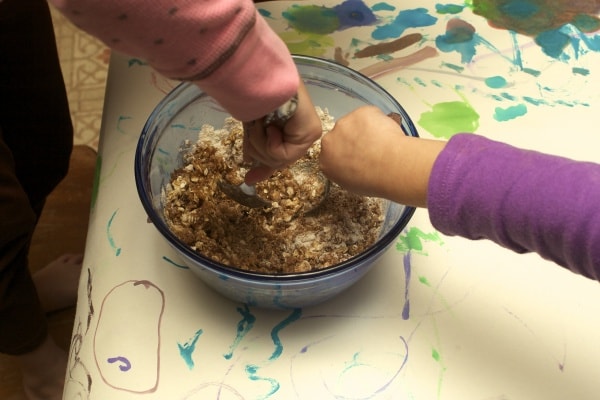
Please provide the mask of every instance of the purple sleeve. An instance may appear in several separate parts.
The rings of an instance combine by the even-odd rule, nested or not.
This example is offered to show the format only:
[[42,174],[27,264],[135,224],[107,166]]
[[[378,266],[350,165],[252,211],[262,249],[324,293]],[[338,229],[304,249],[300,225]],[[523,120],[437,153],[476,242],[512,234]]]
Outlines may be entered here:
[[428,208],[433,226],[444,234],[461,236],[471,239],[489,239],[516,252],[534,252],[575,272],[596,280],[600,280],[600,164],[581,162],[517,148],[472,134],[459,134],[452,137],[434,165],[428,188]]

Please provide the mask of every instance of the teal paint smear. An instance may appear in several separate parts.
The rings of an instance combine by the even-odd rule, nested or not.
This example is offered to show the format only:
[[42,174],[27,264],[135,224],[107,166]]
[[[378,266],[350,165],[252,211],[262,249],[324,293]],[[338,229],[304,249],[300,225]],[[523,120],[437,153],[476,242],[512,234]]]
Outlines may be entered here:
[[340,375],[342,375],[354,368],[362,366],[367,366],[368,364],[363,363],[359,361],[360,352],[355,352],[357,353],[354,353],[351,360],[344,363],[345,365],[342,369]]
[[271,337],[273,342],[275,346],[275,350],[269,358],[269,361],[272,361],[276,359],[282,354],[283,350],[283,346],[279,337],[279,332],[285,328],[293,322],[299,320],[302,314],[302,309],[294,309],[288,317],[274,327],[271,332]]
[[261,16],[268,19],[272,19],[272,13],[270,11],[260,8],[258,8],[258,11]]
[[495,89],[503,88],[506,87],[507,83],[506,79],[504,77],[500,76],[493,76],[485,79],[485,84],[489,87]]
[[415,77],[414,80],[419,86],[425,87],[427,86],[425,82],[420,78],[419,77]]
[[506,92],[502,92],[504,93],[501,93],[502,98],[513,101],[516,100],[517,97]]
[[589,70],[585,68],[573,67],[572,70],[573,74],[582,75],[582,76],[586,76],[590,74],[590,72]]
[[518,19],[525,20],[531,18],[538,13],[539,9],[538,5],[526,0],[513,0],[507,2],[503,5],[499,7],[502,12]]
[[494,119],[500,122],[504,122],[510,120],[523,116],[527,113],[527,108],[525,104],[518,104],[520,105],[513,106],[506,108],[501,108],[499,107],[495,108]]
[[451,101],[434,104],[431,111],[425,112],[421,115],[418,124],[428,131],[435,137],[448,139],[456,133],[465,132],[474,133],[479,126],[479,114],[474,110],[470,104],[465,101]]
[[596,14],[597,10],[589,6],[589,2],[561,0],[550,2],[545,2],[537,0],[482,0],[475,2],[471,1],[467,4],[473,8],[473,12],[486,18],[491,26],[509,31],[514,35],[521,34],[533,37],[545,54],[562,61],[570,59],[564,50],[571,42],[577,56],[584,53],[580,45],[581,41],[591,50],[600,52],[600,36],[596,35],[592,36],[583,34],[597,32],[600,28],[600,18]]
[[128,61],[128,67],[139,66],[144,66],[148,65],[146,62],[140,59],[136,58],[130,58]]
[[380,2],[373,5],[371,8],[374,11],[393,11],[397,8],[396,7],[388,3],[384,2]]
[[460,73],[460,72],[464,71],[464,67],[462,66],[457,65],[449,63],[443,62],[442,63],[441,67],[445,67],[455,71],[456,72]]
[[522,71],[531,75],[535,77],[539,77],[541,75],[541,71],[532,69],[530,68],[523,68]]
[[257,375],[259,369],[258,365],[248,364],[245,369],[248,376],[250,380],[257,381],[264,381],[269,383],[271,387],[268,393],[263,396],[258,397],[258,399],[267,399],[278,391],[280,387],[280,383],[274,378],[261,377]]
[[409,230],[399,236],[396,245],[396,250],[401,252],[416,251],[422,254],[427,254],[423,252],[423,242],[433,242],[443,246],[444,243],[438,232],[426,233],[415,227],[411,227]]
[[442,14],[458,14],[462,12],[464,8],[464,6],[463,5],[451,4],[436,4],[435,7],[437,13]]
[[534,39],[535,43],[539,45],[544,53],[551,57],[556,58],[564,57],[563,51],[567,46],[570,42],[570,37],[566,34],[557,29],[543,32],[537,35]]
[[124,131],[121,127],[121,124],[125,121],[126,121],[133,118],[132,117],[124,116],[120,115],[118,118],[116,127],[117,131],[121,133],[126,134],[125,129]]
[[549,104],[546,100],[542,99],[537,99],[527,96],[522,97],[523,100],[531,104],[536,106],[545,105],[549,105]]
[[388,24],[376,27],[372,34],[372,38],[379,40],[399,38],[407,28],[415,28],[431,26],[437,22],[437,17],[431,16],[426,8],[416,8],[418,9],[405,10],[401,11],[391,24]]
[[192,358],[192,355],[195,350],[197,342],[200,336],[204,332],[200,328],[195,334],[192,339],[187,342],[183,344],[177,343],[180,355],[183,359],[188,367],[189,370],[192,370],[194,367],[194,362]]
[[237,328],[236,337],[234,341],[230,347],[230,352],[224,355],[224,359],[232,359],[233,353],[247,333],[253,328],[256,318],[250,311],[248,306],[245,304],[243,309],[238,307],[237,310],[242,316],[242,319],[238,323]]
[[472,25],[457,18],[449,21],[445,34],[437,36],[435,40],[436,47],[441,51],[446,53],[453,52],[458,52],[461,56],[461,63],[467,63],[471,61],[476,53],[476,45],[480,42],[478,41],[475,33],[475,29]]
[[118,211],[118,209],[113,212],[107,224],[106,232],[108,241],[111,248],[115,251],[115,255],[118,257],[121,253],[121,248],[116,246],[111,230],[114,219]]
[[518,41],[516,32],[513,31],[509,31],[513,46],[513,64],[520,68],[521,70],[523,69],[522,56],[521,50]]
[[176,263],[172,260],[169,258],[165,256],[162,256],[162,259],[169,263],[178,268],[185,269],[189,269],[189,267],[188,266]]
[[589,33],[594,32],[600,30],[600,20],[598,17],[585,14],[578,14],[572,19],[571,23],[578,29],[583,32]]

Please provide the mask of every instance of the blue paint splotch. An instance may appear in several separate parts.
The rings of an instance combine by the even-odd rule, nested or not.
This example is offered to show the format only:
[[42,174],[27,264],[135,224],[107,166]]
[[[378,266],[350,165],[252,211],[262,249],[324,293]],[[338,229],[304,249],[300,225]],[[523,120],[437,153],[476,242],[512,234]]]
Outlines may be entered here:
[[239,345],[242,340],[249,331],[253,328],[256,318],[250,311],[249,307],[245,304],[243,308],[237,308],[237,311],[242,315],[242,319],[238,322],[237,327],[236,336],[231,346],[230,347],[230,351],[224,355],[224,359],[231,359],[235,350]]
[[196,348],[196,344],[200,336],[203,332],[203,330],[199,329],[190,340],[183,344],[177,343],[180,355],[183,359],[190,370],[192,370],[194,366],[194,362],[192,358],[192,354],[193,354]]
[[368,26],[377,22],[377,18],[371,9],[361,0],[347,0],[333,7],[333,11],[337,15],[339,22],[339,30],[355,27]]
[[430,15],[428,10],[425,8],[415,8],[417,9],[406,10],[402,10],[391,23],[376,27],[372,34],[373,38],[378,40],[393,39],[398,38],[403,34],[406,29],[413,28],[425,27],[434,25],[437,21],[437,17]]
[[527,106],[524,104],[517,104],[519,105],[511,106],[506,108],[496,107],[494,114],[494,119],[500,122],[504,122],[523,116],[527,113]]

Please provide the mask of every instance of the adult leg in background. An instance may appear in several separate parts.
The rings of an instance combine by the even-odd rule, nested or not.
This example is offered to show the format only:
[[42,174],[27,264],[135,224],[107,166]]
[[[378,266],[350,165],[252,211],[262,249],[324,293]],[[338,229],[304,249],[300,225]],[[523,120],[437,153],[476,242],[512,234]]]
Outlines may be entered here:
[[66,353],[57,347],[49,336],[44,311],[28,268],[28,246],[46,197],[67,173],[73,135],[66,94],[57,56],[50,14],[45,0],[5,0],[0,3],[0,105],[0,207],[1,222],[0,227],[0,352],[16,356],[22,367],[26,392],[31,399],[52,399],[61,397],[66,364]]

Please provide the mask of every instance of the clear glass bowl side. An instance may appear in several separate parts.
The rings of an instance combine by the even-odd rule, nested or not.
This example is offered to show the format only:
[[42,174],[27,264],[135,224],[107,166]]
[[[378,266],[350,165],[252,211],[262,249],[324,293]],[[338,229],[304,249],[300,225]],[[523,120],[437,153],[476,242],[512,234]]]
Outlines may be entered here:
[[[221,274],[232,274],[242,278],[256,276],[214,262],[198,254],[183,244],[171,233],[163,217],[163,192],[168,184],[172,171],[182,165],[182,153],[189,143],[195,143],[203,123],[220,127],[228,114],[212,99],[192,83],[182,83],[163,99],[150,116],[142,132],[136,153],[135,167],[136,181],[140,197],[147,213],[157,228],[175,249],[184,255],[189,262],[216,270]],[[405,111],[392,96],[374,82],[350,69],[333,63],[311,57],[295,56],[299,72],[309,91],[315,105],[328,109],[332,116],[337,119],[361,106],[373,104],[386,113],[394,112],[402,115],[402,128],[407,135],[417,136],[417,132]],[[288,278],[292,279],[312,279],[328,274],[336,275],[351,265],[358,266],[371,263],[389,246],[404,227],[414,212],[413,208],[386,201],[386,217],[379,242],[366,252],[332,269]],[[268,281],[286,279],[281,276],[261,276]]]

